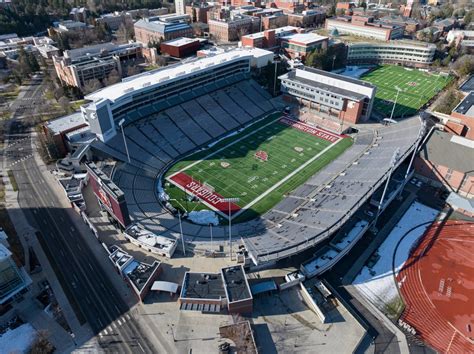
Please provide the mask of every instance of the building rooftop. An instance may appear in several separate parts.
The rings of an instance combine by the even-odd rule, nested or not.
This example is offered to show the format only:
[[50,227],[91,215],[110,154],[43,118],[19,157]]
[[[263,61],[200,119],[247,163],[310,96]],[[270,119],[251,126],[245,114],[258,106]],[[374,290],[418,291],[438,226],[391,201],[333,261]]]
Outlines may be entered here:
[[160,262],[156,261],[151,265],[145,263],[141,263],[136,261],[132,261],[124,270],[125,274],[140,294],[145,286],[150,280],[160,266]]
[[293,33],[295,34],[290,34],[283,37],[280,37],[283,39],[300,43],[307,45],[312,43],[321,41],[326,40],[329,38],[327,37],[318,35],[314,33]]
[[433,163],[439,165],[444,166],[463,173],[471,172],[473,169],[473,159],[468,157],[474,156],[474,141],[445,132],[435,130],[421,150],[420,155],[423,159],[428,160]]
[[162,43],[171,46],[175,46],[177,47],[185,45],[191,43],[199,42],[200,40],[196,38],[191,38],[183,37],[171,40]]
[[474,118],[474,92],[470,92],[455,108],[453,111],[454,112],[464,115],[471,118]]
[[270,52],[257,48],[241,48],[223,52],[215,55],[188,61],[185,63],[165,67],[144,73],[125,79],[121,82],[101,89],[86,96],[86,100],[99,101],[103,99],[107,99],[114,101],[126,94],[130,92],[138,91],[143,88],[148,88],[151,86],[170,81],[181,76],[199,71],[206,70],[211,66],[227,62],[235,59],[257,57]]
[[208,299],[217,300],[225,298],[226,296],[221,275],[218,273],[198,273],[186,272],[184,278],[180,297],[188,299]]
[[233,266],[222,268],[221,272],[224,283],[226,293],[229,304],[230,303],[243,300],[252,298],[251,292],[243,268],[240,264],[239,266]]
[[[283,26],[285,27],[281,27],[274,29],[275,33],[275,35],[278,39],[281,35],[285,35],[286,33],[297,32],[300,28],[292,26]],[[245,35],[244,37],[252,38],[256,39],[257,38],[263,38],[264,36],[265,31],[260,31],[262,32],[258,32],[250,34]]]
[[140,19],[133,25],[138,28],[142,28],[148,31],[160,33],[174,32],[176,31],[183,30],[191,28],[189,24],[185,22],[168,22],[157,20],[153,21],[146,19]]
[[[359,101],[371,95],[372,91],[375,90],[375,86],[367,82],[321,70],[308,67],[304,67],[289,72],[279,78],[281,78],[293,80],[312,87],[316,87],[326,91],[335,93],[348,98]],[[316,74],[312,79],[311,75],[306,75],[305,72]]]
[[101,187],[105,189],[110,195],[116,199],[124,194],[122,190],[113,183],[111,179],[104,173],[92,162],[88,162],[87,164],[86,162],[86,168],[88,172],[88,173],[92,174],[95,178],[101,181]]
[[148,230],[137,225],[133,225],[128,228],[125,231],[126,234],[146,245],[157,248],[167,253],[172,253],[176,245],[176,240],[167,238],[156,234]]
[[125,51],[131,49],[133,50],[138,47],[142,47],[140,43],[136,43],[116,44],[112,42],[98,44],[65,51],[64,56],[74,61],[82,59],[84,57],[90,57],[99,55],[105,52],[109,54]]
[[69,115],[50,121],[45,125],[48,130],[55,134],[59,134],[68,131],[72,129],[81,127],[81,126],[86,124],[81,112],[76,112]]
[[465,92],[469,92],[474,91],[474,74],[473,74],[460,86],[460,90]]

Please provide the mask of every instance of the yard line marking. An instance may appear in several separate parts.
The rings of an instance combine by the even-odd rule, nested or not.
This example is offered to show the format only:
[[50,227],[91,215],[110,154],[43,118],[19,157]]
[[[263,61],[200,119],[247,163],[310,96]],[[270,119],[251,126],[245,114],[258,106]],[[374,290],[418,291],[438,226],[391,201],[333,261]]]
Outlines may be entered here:
[[244,206],[240,211],[236,213],[233,217],[236,217],[244,211],[249,208],[284,183],[289,179],[298,173],[325,153],[332,148],[344,138],[339,138],[339,139],[321,151],[321,152],[314,156],[291,173],[278,182],[255,199],[251,202]]

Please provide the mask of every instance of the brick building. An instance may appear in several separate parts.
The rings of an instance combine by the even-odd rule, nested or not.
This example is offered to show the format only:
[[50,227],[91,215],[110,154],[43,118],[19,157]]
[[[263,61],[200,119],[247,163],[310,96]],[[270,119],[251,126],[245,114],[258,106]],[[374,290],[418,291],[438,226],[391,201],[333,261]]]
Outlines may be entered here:
[[199,3],[198,5],[194,4],[186,6],[186,14],[190,16],[191,17],[191,21],[194,22],[207,23],[208,19],[208,12],[214,7],[205,3]]
[[301,27],[318,27],[324,25],[326,17],[326,12],[322,10],[313,9],[307,10],[300,13],[288,13],[288,25],[292,26]]
[[230,18],[220,20],[216,19],[208,20],[209,30],[210,35],[216,40],[228,42],[233,41],[239,40],[242,36],[247,34],[256,32],[260,25],[260,21],[258,18],[250,16],[237,15]]
[[474,91],[471,91],[454,109],[451,114],[451,119],[446,123],[447,128],[453,132],[458,135],[463,136],[469,139],[474,140]]
[[426,181],[435,186],[439,187],[443,186],[449,190],[463,196],[470,198],[474,197],[474,141],[446,132],[434,130],[420,152],[420,156],[415,159],[415,169],[418,174],[424,177]]
[[393,39],[402,38],[405,30],[403,26],[395,25],[386,25],[382,23],[374,22],[374,17],[362,16],[355,16],[351,17],[339,17],[336,19],[326,19],[326,29],[330,31],[336,29],[338,33],[370,38],[385,41]]
[[308,107],[316,116],[338,122],[342,125],[346,123],[354,124],[368,120],[371,114],[372,109],[375,96],[376,87],[366,82],[325,71],[306,67],[292,71],[279,77],[281,81],[281,89],[284,94],[284,98],[289,101],[296,101],[300,104]]
[[162,42],[160,46],[161,53],[167,54],[173,57],[180,58],[195,54],[199,50],[201,43],[199,39],[186,38],[184,37],[164,42]]
[[137,21],[134,26],[136,41],[146,45],[150,42],[158,42],[163,40],[165,41],[182,37],[193,37],[193,28],[185,21],[166,21],[160,20],[161,16],[157,18],[148,18]]
[[119,45],[112,43],[104,43],[102,44],[64,51],[63,57],[53,56],[53,61],[56,72],[61,82],[65,85],[79,87],[83,87],[87,81],[95,79],[101,80],[108,77],[111,72],[115,70],[121,75],[122,73],[122,63],[142,57],[141,51],[142,47],[140,43],[132,43]]

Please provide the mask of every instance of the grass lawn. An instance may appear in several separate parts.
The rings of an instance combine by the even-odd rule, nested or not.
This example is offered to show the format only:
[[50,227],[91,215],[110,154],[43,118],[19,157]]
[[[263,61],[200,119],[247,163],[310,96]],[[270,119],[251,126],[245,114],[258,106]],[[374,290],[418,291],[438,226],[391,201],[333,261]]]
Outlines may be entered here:
[[400,117],[413,115],[425,104],[446,86],[453,78],[447,77],[436,74],[427,73],[419,70],[406,68],[398,66],[384,65],[362,76],[361,79],[369,82],[377,86],[376,96],[374,105],[374,109],[380,113],[388,117],[390,116],[397,93],[396,87],[401,89],[393,117]]
[[[177,200],[173,205],[187,211],[209,209],[204,203],[190,201],[185,191],[177,187],[171,178],[181,172],[200,184],[206,184],[215,193],[225,198],[236,197],[240,199],[236,204],[240,209],[232,219],[236,222],[247,220],[266,212],[281,200],[283,196],[303,183],[340,154],[353,143],[351,139],[332,135],[330,141],[280,122],[281,113],[273,114],[243,131],[220,142],[209,148],[187,157],[175,164],[166,174],[166,191],[170,197]],[[256,157],[259,152],[263,155],[263,159]]]

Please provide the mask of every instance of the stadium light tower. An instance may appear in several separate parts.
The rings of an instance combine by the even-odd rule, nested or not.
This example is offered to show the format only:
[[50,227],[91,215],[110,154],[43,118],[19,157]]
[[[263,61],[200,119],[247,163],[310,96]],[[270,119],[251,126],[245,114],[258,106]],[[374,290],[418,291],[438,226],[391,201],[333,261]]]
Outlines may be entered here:
[[229,229],[229,239],[230,255],[231,261],[232,259],[232,242],[231,223],[231,203],[235,203],[240,201],[240,198],[223,198],[222,201],[224,202],[228,202],[228,211]]
[[393,117],[395,110],[396,106],[400,91],[402,91],[402,89],[401,89],[397,86],[395,86],[395,88],[397,91],[397,92],[394,104],[391,112],[390,119],[393,119]]
[[184,255],[186,255],[184,239],[183,231],[182,227],[181,214],[181,210],[178,210],[178,215],[180,230],[181,240],[183,252]]
[[129,157],[129,152],[125,136],[124,132],[123,125],[125,121],[125,119],[123,119],[119,121],[118,124],[120,126],[122,134],[124,144],[127,156],[128,162],[129,163],[131,163],[130,156]]
[[390,166],[389,174],[388,174],[386,182],[383,190],[381,198],[379,202],[375,219],[373,223],[373,230],[376,230],[376,226],[381,210],[382,206],[391,176],[394,169],[399,156],[400,150],[398,147],[394,152],[391,159]]

